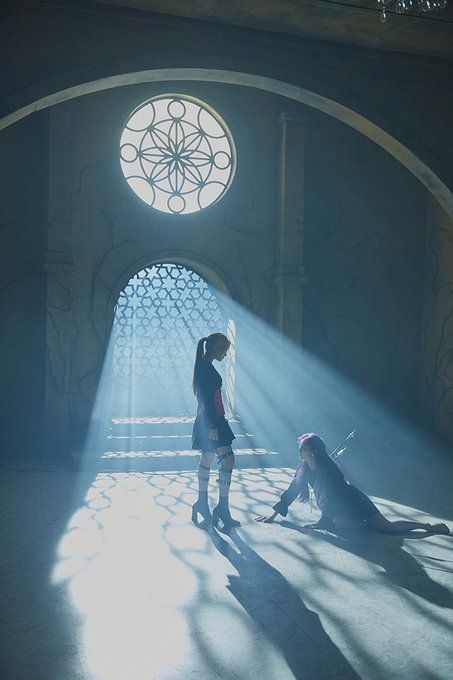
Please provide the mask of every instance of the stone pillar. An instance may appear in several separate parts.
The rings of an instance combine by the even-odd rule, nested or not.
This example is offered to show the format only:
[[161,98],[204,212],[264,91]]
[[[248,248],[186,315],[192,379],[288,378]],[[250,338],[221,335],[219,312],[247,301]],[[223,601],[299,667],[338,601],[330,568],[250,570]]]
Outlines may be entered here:
[[282,333],[297,344],[301,344],[302,334],[303,284],[305,280],[303,264],[304,151],[305,120],[282,112],[279,120],[281,138],[279,176],[279,208],[277,249],[277,259],[273,274],[273,279],[278,291],[277,326]]

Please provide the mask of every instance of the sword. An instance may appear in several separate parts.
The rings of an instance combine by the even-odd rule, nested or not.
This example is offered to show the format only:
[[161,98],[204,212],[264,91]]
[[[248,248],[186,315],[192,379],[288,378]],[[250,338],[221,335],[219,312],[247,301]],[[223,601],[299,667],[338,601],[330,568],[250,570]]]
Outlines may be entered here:
[[330,458],[334,460],[344,454],[348,447],[344,445],[351,439],[355,437],[356,433],[356,429],[355,431],[350,432],[344,441],[332,451],[329,455]]

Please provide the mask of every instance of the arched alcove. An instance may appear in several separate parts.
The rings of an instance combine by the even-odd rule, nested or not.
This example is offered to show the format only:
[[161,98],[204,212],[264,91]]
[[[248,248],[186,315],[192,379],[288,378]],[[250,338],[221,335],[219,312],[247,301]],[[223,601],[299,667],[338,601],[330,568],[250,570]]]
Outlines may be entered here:
[[[223,332],[229,336],[234,347],[235,334],[234,325],[222,300],[222,292],[208,278],[187,263],[176,262],[177,258],[158,259],[134,272],[117,295],[113,313],[110,342],[112,379],[114,396],[111,412],[115,419],[132,421],[143,418],[179,418],[194,415],[194,399],[191,388],[192,368],[198,339],[214,332]],[[234,351],[227,358],[222,371],[228,387],[226,393],[228,411],[233,407]]]

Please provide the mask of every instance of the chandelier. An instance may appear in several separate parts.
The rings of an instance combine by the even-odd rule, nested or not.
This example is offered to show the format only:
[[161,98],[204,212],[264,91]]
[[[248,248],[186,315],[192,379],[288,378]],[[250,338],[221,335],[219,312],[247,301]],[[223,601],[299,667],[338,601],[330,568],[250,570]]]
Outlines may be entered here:
[[424,13],[432,11],[437,11],[445,8],[447,4],[447,0],[377,0],[377,6],[381,9],[380,22],[385,23],[387,16],[386,9],[391,9],[399,13],[407,13],[414,9]]

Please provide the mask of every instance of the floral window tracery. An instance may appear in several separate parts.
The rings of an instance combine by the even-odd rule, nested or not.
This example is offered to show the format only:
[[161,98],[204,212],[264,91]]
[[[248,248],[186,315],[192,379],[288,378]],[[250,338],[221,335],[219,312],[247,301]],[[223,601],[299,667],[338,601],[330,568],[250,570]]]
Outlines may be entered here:
[[165,95],[148,100],[135,109],[128,118],[120,141],[120,162],[123,173],[131,189],[147,204],[161,211],[174,214],[186,214],[199,211],[218,201],[227,191],[233,179],[236,163],[236,154],[233,140],[226,124],[217,113],[205,103],[185,95]]

